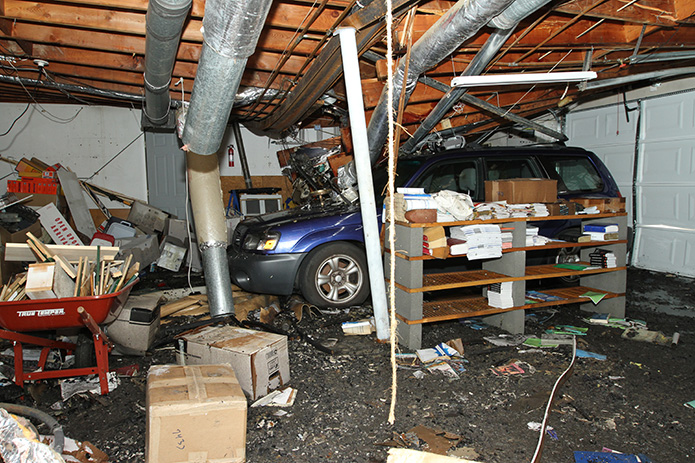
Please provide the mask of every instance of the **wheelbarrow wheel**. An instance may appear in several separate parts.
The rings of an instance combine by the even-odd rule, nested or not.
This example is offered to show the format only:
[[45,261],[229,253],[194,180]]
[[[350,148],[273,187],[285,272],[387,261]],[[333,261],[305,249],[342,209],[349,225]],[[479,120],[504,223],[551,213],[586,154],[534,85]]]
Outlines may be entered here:
[[92,367],[96,365],[96,355],[92,335],[80,334],[77,340],[77,346],[75,350],[75,368],[81,368]]

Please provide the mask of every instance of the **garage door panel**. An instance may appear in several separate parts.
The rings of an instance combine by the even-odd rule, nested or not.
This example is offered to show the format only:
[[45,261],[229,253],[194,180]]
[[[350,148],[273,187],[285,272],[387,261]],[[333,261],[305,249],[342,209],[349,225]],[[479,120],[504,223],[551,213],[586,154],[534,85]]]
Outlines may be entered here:
[[595,146],[606,147],[607,144],[614,145],[628,144],[632,146],[634,144],[635,124],[636,117],[627,122],[625,114],[621,107],[605,107],[583,112],[571,113],[567,121],[567,134],[574,145],[590,149]]
[[660,185],[662,186],[642,186],[638,188],[638,223],[646,225],[666,225],[670,226],[695,229],[695,213],[693,209],[695,205],[695,190],[691,188]]
[[685,183],[695,185],[695,145],[685,143],[682,141],[654,142],[644,143],[639,177],[639,181],[646,184],[651,183]]
[[648,136],[646,139],[653,140],[666,140],[675,137],[687,137],[689,131],[694,130],[693,101],[693,94],[685,94],[681,95],[672,95],[667,97],[644,101],[644,124],[643,129]]
[[622,194],[627,195],[631,190],[633,174],[634,145],[628,145],[626,146],[598,147],[593,150],[605,164],[613,176],[616,182],[619,186]]
[[656,228],[645,227],[638,229],[636,239],[636,248],[634,253],[633,264],[637,267],[658,271],[678,273],[684,275],[695,276],[695,234],[685,232]]

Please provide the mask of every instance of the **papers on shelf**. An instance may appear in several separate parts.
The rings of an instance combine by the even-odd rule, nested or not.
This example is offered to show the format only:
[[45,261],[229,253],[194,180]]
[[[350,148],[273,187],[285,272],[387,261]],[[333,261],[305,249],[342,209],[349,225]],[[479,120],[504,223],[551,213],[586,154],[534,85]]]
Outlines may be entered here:
[[514,306],[512,296],[512,282],[502,282],[494,284],[488,286],[487,296],[489,305],[498,308],[509,308]]
[[468,260],[501,257],[502,253],[502,242],[500,226],[492,224],[483,224],[479,225],[457,226],[450,228],[450,237],[466,241],[468,250],[467,254]]

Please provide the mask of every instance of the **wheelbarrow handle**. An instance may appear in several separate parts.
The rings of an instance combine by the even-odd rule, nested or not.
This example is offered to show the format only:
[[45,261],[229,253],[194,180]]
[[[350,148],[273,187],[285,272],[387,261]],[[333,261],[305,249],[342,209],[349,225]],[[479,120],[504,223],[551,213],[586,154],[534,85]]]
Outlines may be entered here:
[[91,331],[93,335],[100,337],[107,346],[109,346],[109,349],[114,348],[112,343],[94,320],[91,316],[84,308],[85,307],[79,306],[77,310],[85,326]]

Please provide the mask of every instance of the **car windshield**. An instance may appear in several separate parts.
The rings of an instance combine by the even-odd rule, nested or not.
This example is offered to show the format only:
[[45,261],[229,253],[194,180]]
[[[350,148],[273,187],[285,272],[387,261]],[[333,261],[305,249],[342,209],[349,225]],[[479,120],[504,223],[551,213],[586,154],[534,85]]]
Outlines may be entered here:
[[[415,158],[411,159],[398,159],[394,187],[397,188],[404,185],[422,165],[425,160],[421,158]],[[373,169],[373,183],[377,206],[381,208],[385,196],[388,180],[388,164],[382,164]]]

